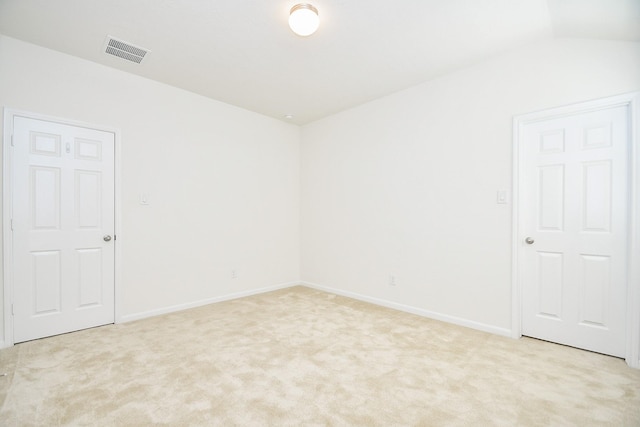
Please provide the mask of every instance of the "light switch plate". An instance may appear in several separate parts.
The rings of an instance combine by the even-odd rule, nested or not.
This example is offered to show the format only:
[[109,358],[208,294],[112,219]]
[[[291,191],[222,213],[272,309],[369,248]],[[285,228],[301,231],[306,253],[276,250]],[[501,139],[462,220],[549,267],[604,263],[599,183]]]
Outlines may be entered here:
[[496,199],[497,204],[507,204],[508,202],[508,191],[506,190],[498,190],[497,193],[497,201]]

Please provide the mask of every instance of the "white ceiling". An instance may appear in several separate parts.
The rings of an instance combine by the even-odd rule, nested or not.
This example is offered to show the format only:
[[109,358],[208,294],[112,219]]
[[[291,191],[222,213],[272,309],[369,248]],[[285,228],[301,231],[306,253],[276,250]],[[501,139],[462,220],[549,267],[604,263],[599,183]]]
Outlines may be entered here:
[[[491,56],[529,43],[554,37],[578,37],[640,41],[640,0],[307,0],[319,9],[321,25],[317,33],[307,38],[296,36],[287,27],[288,12],[299,0],[0,0],[0,33],[201,94],[205,96],[293,123],[303,124],[411,86]],[[142,63],[136,64],[102,53],[107,34],[152,51]],[[284,119],[289,113],[294,119]]]

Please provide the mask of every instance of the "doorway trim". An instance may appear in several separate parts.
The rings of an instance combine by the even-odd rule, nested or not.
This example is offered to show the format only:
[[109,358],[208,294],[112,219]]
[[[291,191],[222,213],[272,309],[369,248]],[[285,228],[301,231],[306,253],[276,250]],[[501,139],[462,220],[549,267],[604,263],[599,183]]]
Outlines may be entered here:
[[640,261],[640,225],[640,92],[633,92],[619,95],[516,116],[513,121],[513,188],[512,226],[512,338],[519,339],[522,335],[522,278],[518,268],[520,259],[521,243],[526,230],[522,230],[519,221],[521,188],[519,172],[523,164],[522,153],[519,149],[520,143],[523,139],[523,130],[526,125],[539,121],[548,120],[581,113],[622,106],[628,107],[629,115],[629,208],[628,212],[629,240],[627,244],[627,299],[625,331],[626,351],[625,361],[631,367],[640,369]]
[[14,284],[13,277],[13,234],[11,228],[13,190],[12,173],[13,166],[12,145],[13,125],[15,117],[21,117],[108,132],[114,134],[114,237],[114,249],[115,253],[114,264],[114,323],[121,323],[121,301],[122,297],[121,286],[121,270],[122,260],[120,243],[123,237],[121,231],[121,205],[120,130],[116,128],[24,111],[4,107],[3,136],[2,185],[3,194],[2,201],[3,261],[3,338],[0,342],[0,348],[10,347],[14,345],[13,322],[13,316],[12,312]]

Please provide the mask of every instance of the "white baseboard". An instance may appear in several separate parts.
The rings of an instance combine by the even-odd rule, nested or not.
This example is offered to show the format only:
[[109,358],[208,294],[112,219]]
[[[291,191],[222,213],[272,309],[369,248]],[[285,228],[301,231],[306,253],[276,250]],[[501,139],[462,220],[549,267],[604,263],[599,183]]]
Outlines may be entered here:
[[170,313],[211,304],[245,297],[260,294],[291,287],[301,285],[301,282],[296,281],[294,282],[289,282],[241,292],[234,293],[216,297],[170,306],[138,313],[135,313],[122,316],[120,319],[116,320],[116,323],[124,323],[147,318]]
[[386,307],[432,319],[449,323],[482,331],[506,337],[511,337],[511,330],[481,323],[462,318],[456,317],[411,306],[347,291],[302,281],[301,285],[311,288],[335,294]]

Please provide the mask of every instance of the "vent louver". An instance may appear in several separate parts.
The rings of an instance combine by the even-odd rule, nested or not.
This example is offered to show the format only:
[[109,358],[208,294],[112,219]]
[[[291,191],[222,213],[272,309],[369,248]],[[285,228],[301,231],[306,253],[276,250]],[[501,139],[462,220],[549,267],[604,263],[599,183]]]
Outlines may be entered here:
[[105,53],[116,56],[129,61],[140,64],[145,57],[145,55],[150,51],[148,50],[117,39],[107,35],[107,39],[105,43]]

